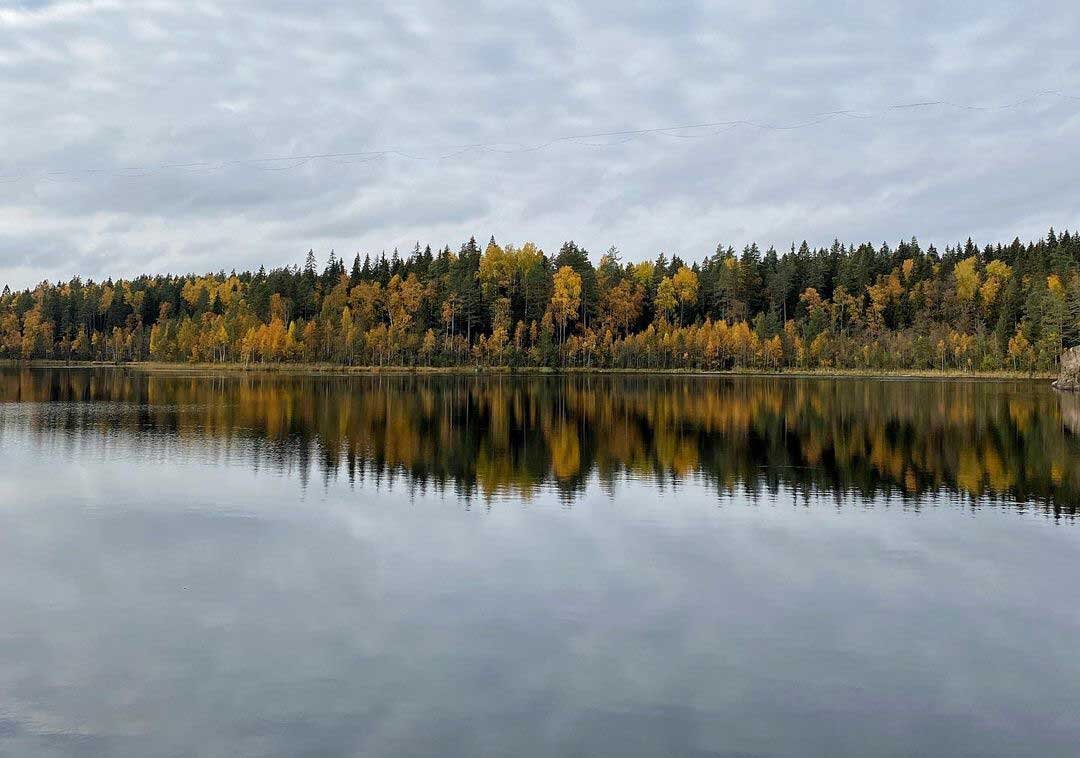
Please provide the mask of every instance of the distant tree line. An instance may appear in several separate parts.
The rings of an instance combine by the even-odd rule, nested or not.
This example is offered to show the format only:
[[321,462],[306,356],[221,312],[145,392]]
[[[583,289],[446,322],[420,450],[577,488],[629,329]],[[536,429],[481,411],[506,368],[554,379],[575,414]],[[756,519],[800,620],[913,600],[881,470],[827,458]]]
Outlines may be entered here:
[[1051,230],[1043,240],[979,247],[970,240],[941,251],[912,239],[896,245],[793,246],[787,251],[718,245],[713,254],[693,264],[662,254],[654,261],[628,264],[613,247],[594,265],[587,251],[568,241],[552,257],[529,242],[519,246],[489,242],[483,250],[472,238],[457,251],[416,247],[409,255],[356,256],[350,265],[332,252],[321,272],[310,250],[304,265],[230,274],[140,276],[130,280],[44,282],[31,289],[0,293],[0,357],[26,359],[256,363],[313,362],[379,366],[526,366],[671,369],[794,368],[917,369],[1053,371],[1064,348],[1080,341],[1080,235]]

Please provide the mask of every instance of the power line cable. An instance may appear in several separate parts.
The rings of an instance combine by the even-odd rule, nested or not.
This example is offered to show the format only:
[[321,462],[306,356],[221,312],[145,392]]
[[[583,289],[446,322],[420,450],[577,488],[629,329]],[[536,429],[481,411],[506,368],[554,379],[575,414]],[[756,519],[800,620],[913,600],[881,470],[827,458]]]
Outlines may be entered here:
[[[1080,97],[1057,90],[1043,90],[1013,102],[991,105],[971,105],[943,99],[892,104],[869,109],[844,109],[811,114],[802,120],[789,123],[775,123],[743,119],[565,135],[534,144],[510,142],[485,142],[447,146],[442,149],[450,151],[429,155],[421,155],[395,147],[376,150],[335,152],[234,159],[219,161],[167,162],[154,165],[132,166],[110,169],[104,168],[65,169],[0,176],[0,183],[11,183],[36,178],[54,181],[60,176],[75,180],[81,176],[107,175],[131,178],[142,178],[165,170],[218,171],[233,167],[249,166],[264,171],[285,171],[297,169],[314,161],[330,161],[344,165],[394,157],[421,162],[449,160],[475,152],[510,155],[538,152],[560,144],[570,144],[598,148],[618,146],[645,136],[659,136],[682,139],[705,139],[741,127],[770,131],[791,131],[809,128],[840,118],[867,119],[878,117],[888,112],[943,107],[969,111],[993,112],[1017,108],[1049,96],[1072,101],[1080,101]],[[611,142],[589,142],[585,140],[622,138]],[[290,163],[286,166],[264,165]]]

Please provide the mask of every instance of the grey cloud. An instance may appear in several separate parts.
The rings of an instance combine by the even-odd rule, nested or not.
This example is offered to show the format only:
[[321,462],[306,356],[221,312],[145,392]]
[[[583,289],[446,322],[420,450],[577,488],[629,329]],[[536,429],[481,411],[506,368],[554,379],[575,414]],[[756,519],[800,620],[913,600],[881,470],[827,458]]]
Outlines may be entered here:
[[[941,245],[970,235],[984,241],[1042,235],[1046,226],[1076,226],[1080,186],[1073,179],[1080,152],[1080,101],[1046,95],[1012,109],[982,113],[942,107],[883,112],[888,104],[942,99],[975,104],[1008,103],[1047,89],[1080,96],[1080,66],[1073,50],[1080,9],[1064,0],[1033,4],[821,3],[473,3],[469,8],[422,1],[359,9],[352,3],[247,2],[191,4],[160,0],[137,6],[103,2],[23,3],[0,11],[0,85],[12,110],[0,126],[0,176],[26,178],[0,183],[0,280],[23,286],[47,277],[131,275],[149,266],[179,271],[293,263],[309,247],[342,251],[409,248],[415,240],[455,246],[471,235],[537,243],[549,251],[571,237],[597,252],[615,243],[629,260],[654,256],[661,249],[697,258],[724,242],[769,244],[918,238]],[[538,144],[559,136],[740,119],[791,125],[817,112],[866,108],[874,118],[841,117],[796,131],[766,131],[743,125],[704,139],[659,135],[565,142],[527,154],[476,150],[440,160],[457,146],[479,143]],[[283,162],[127,172],[125,167],[185,163],[215,164],[277,156],[386,150],[393,147],[424,161],[393,155],[362,161]]]

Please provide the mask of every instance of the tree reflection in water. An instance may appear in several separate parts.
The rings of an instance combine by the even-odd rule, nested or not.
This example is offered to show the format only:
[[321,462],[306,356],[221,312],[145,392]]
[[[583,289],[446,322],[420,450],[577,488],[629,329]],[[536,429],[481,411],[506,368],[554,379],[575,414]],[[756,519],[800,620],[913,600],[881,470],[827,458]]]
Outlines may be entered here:
[[638,375],[576,375],[548,377],[409,375],[333,376],[151,374],[121,369],[6,369],[0,372],[0,401],[36,405],[8,405],[0,424],[23,427],[40,438],[93,437],[143,455],[220,454],[307,477],[312,470],[325,478],[345,475],[388,486],[403,479],[411,487],[452,491],[464,497],[510,496],[527,500],[542,486],[554,486],[571,502],[594,475],[607,488],[626,478],[668,483],[695,476],[720,491],[828,493],[871,501],[895,496],[917,505],[925,495],[946,492],[970,498],[972,502],[1037,503],[1056,514],[1072,516],[1080,497],[1080,399],[1032,382],[1001,382]]

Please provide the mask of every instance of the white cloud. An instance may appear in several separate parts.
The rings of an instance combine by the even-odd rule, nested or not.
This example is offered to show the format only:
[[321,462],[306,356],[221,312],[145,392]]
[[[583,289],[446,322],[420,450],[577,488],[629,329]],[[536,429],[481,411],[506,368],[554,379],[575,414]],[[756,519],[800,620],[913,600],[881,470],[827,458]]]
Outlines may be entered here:
[[14,29],[27,28],[25,29],[42,28],[80,20],[98,13],[122,9],[123,5],[115,0],[87,0],[83,2],[63,2],[43,3],[35,8],[33,3],[24,7],[0,8],[0,26]]

